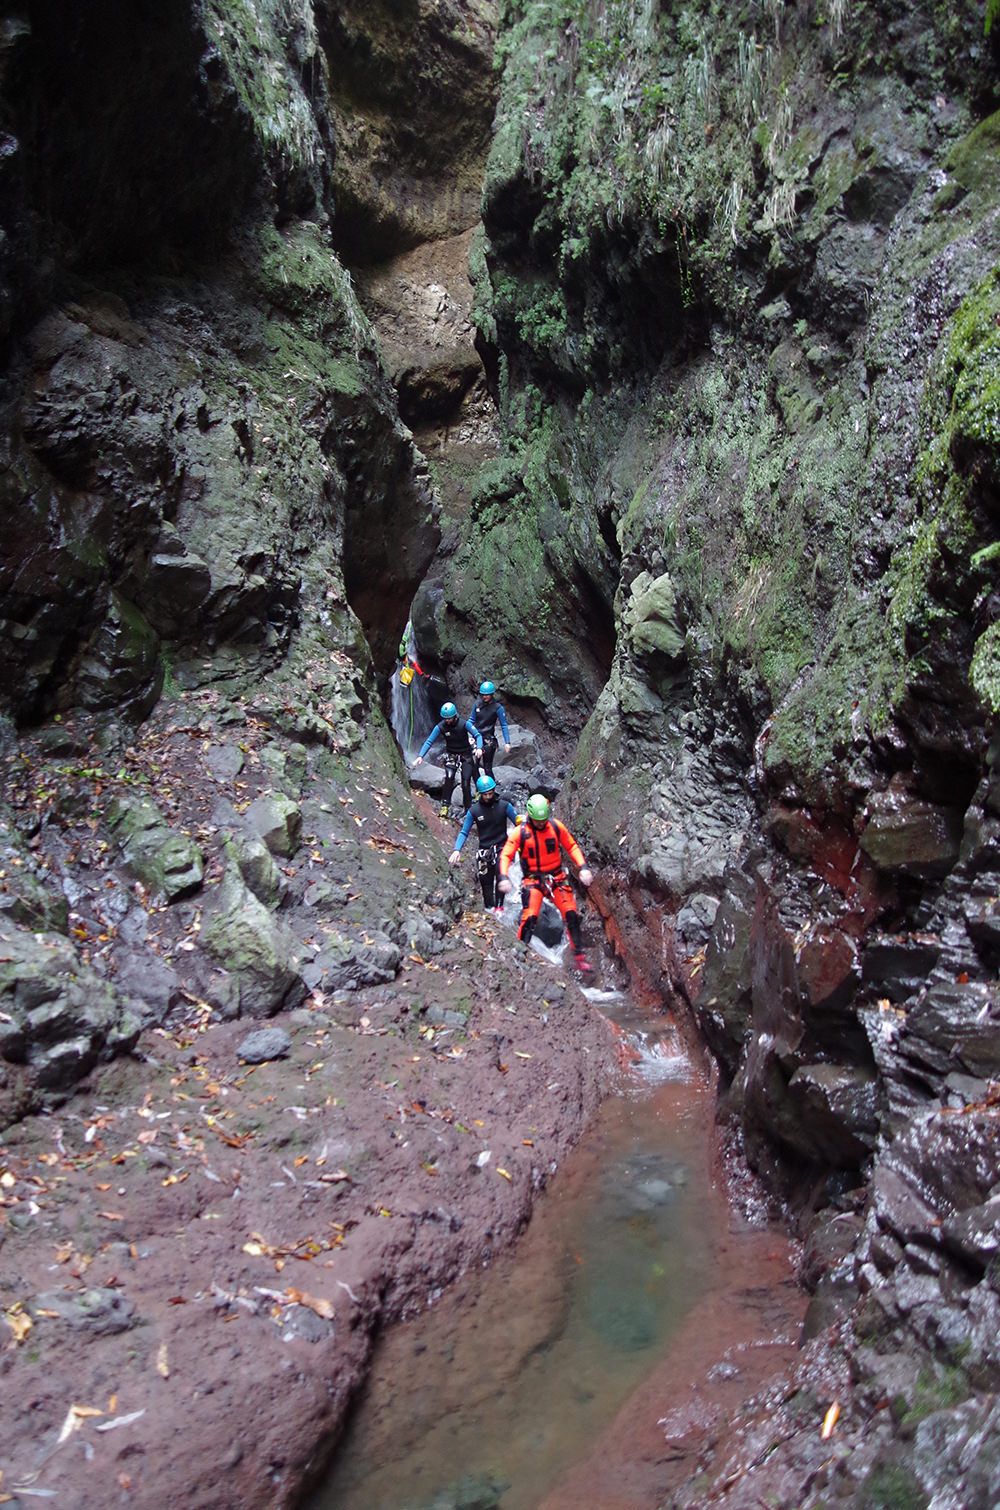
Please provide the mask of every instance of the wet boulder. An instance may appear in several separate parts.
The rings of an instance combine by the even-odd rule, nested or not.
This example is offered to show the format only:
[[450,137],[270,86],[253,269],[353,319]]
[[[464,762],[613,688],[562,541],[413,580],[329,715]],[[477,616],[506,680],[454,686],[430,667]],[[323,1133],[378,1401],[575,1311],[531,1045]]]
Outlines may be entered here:
[[958,1068],[979,1079],[1000,1079],[1000,988],[995,982],[938,983],[920,997],[908,1010],[899,1037],[900,1052],[913,1068],[934,1082]]
[[116,798],[107,814],[108,825],[119,846],[123,863],[151,894],[171,901],[197,890],[203,882],[203,860],[201,850],[190,838],[171,829],[157,805],[149,799],[124,800]]
[[882,996],[894,1002],[899,1002],[914,994],[923,985],[941,953],[941,940],[933,935],[904,934],[891,935],[873,934],[866,940],[862,955],[862,981]]
[[0,1127],[45,1101],[51,1093],[64,1093],[99,1060],[132,1047],[141,1026],[130,1004],[104,979],[79,960],[69,940],[57,935],[30,933],[0,921]]
[[205,949],[231,976],[238,990],[240,1015],[263,1018],[300,1005],[306,994],[296,942],[247,886],[237,871],[230,869],[206,901],[200,938]]
[[938,879],[948,874],[958,859],[961,847],[964,816],[962,809],[930,803],[903,791],[891,788],[869,798],[867,823],[861,838],[861,847],[882,873],[921,880]]

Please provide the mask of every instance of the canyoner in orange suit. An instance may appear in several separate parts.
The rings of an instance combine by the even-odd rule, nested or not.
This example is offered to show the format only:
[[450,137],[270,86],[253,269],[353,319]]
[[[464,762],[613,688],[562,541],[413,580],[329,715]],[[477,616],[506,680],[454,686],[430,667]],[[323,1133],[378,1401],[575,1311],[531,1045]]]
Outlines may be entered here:
[[582,950],[581,922],[575,895],[564,868],[564,854],[578,867],[580,882],[589,887],[593,878],[580,847],[565,825],[550,817],[550,803],[542,794],[529,797],[526,808],[527,820],[512,831],[501,853],[499,865],[500,880],[498,890],[505,892],[510,890],[509,868],[515,857],[519,856],[522,870],[522,911],[518,931],[519,939],[529,942],[545,897],[549,897],[562,915],[573,948],[576,967],[587,974],[593,969]]

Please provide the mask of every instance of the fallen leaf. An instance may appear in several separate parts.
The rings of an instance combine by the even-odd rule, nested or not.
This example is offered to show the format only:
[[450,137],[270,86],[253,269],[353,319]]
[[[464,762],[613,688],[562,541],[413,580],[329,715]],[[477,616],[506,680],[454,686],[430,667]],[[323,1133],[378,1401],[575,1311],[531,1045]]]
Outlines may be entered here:
[[20,1304],[5,1312],[5,1319],[13,1333],[15,1345],[22,1343],[25,1339],[33,1326],[32,1318],[20,1308]]
[[829,1408],[825,1415],[821,1431],[821,1439],[825,1441],[829,1439],[832,1435],[840,1416],[841,1410],[839,1402],[835,1401]]
[[109,1221],[120,1221],[124,1220],[124,1214],[122,1213],[105,1210],[100,1210],[97,1215]]
[[165,1379],[170,1377],[170,1369],[168,1359],[168,1344],[165,1342],[160,1345],[157,1353],[156,1362],[157,1372]]
[[529,1060],[533,1058],[532,1054],[522,1051],[514,1051],[516,1057],[523,1059]]
[[290,1286],[285,1293],[288,1300],[301,1306],[308,1308],[323,1319],[332,1320],[335,1314],[333,1303],[328,1298],[316,1297]]
[[509,1182],[512,1182],[512,1176],[507,1170],[497,1165],[496,1173],[504,1178]]

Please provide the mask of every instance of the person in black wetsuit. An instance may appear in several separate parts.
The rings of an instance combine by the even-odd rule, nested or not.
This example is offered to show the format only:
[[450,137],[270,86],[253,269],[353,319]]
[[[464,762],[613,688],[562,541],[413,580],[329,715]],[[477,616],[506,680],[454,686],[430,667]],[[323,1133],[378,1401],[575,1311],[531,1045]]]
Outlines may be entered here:
[[468,722],[476,728],[482,737],[483,747],[483,769],[485,774],[492,776],[494,758],[498,748],[496,729],[498,722],[506,754],[510,751],[509,731],[504,706],[497,700],[495,684],[488,680],[480,683],[479,696]]
[[443,761],[445,780],[441,792],[440,816],[445,819],[448,815],[456,780],[460,775],[464,809],[468,810],[471,803],[471,781],[475,763],[481,756],[483,742],[482,736],[471,720],[461,721],[455,703],[447,702],[441,706],[441,718],[431,731],[413,763],[418,766],[439,737],[443,738],[445,746]]
[[510,801],[500,801],[497,795],[497,783],[491,775],[483,775],[478,778],[476,784],[478,799],[469,808],[455,841],[454,849],[449,857],[449,863],[454,866],[460,863],[462,849],[475,822],[478,836],[477,874],[482,888],[484,907],[498,916],[503,913],[503,900],[497,890],[499,857],[507,836],[507,823],[517,823],[517,813]]

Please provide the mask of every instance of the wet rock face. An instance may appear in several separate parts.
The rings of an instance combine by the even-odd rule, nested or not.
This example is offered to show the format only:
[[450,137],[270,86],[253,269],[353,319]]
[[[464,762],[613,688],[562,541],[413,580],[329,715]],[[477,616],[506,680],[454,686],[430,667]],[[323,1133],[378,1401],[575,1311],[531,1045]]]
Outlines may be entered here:
[[350,264],[382,263],[417,244],[462,233],[478,220],[483,162],[487,153],[495,101],[491,69],[498,7],[493,0],[424,0],[404,6],[360,0],[322,0],[315,6],[317,31],[329,67],[331,112],[338,149],[332,182],[339,210],[335,233],[338,248]]
[[355,638],[345,610],[353,602],[381,664],[394,649],[407,606],[436,542],[429,487],[402,426],[374,344],[328,240],[330,125],[325,110],[326,67],[314,30],[297,28],[278,6],[249,12],[194,0],[167,16],[145,6],[124,21],[102,3],[81,11],[52,0],[6,38],[14,87],[7,92],[7,306],[20,320],[9,329],[7,403],[0,424],[5,528],[0,593],[4,638],[4,696],[20,720],[78,705],[144,717],[160,695],[165,662],[224,645],[259,669],[281,660],[306,622],[320,614],[335,647]]

